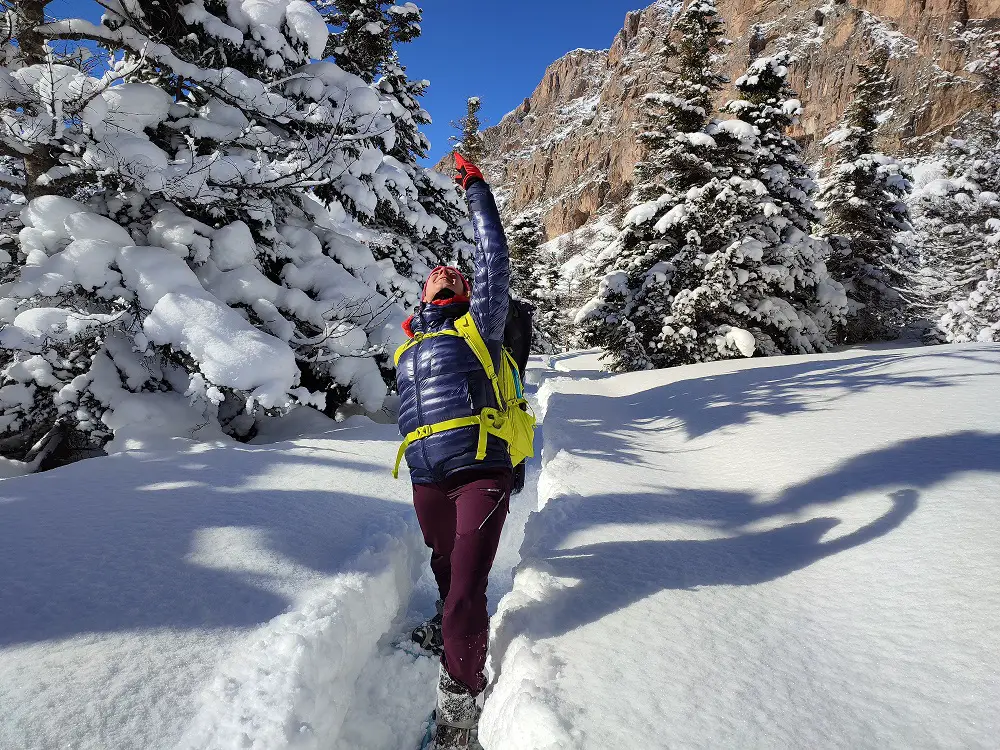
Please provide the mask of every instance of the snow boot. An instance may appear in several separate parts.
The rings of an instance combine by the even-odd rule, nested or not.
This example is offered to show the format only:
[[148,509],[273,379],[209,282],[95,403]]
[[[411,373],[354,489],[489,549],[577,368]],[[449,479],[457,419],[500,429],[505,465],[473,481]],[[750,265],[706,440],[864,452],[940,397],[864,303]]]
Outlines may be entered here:
[[433,750],[483,750],[478,740],[478,723],[481,711],[477,698],[471,694],[466,687],[452,678],[442,663],[437,692],[437,707],[435,713],[436,729]]
[[410,637],[417,645],[439,657],[444,654],[444,648],[442,626],[444,602],[439,599],[436,603],[436,615],[413,630]]
[[513,481],[511,493],[513,495],[518,495],[523,491],[526,479],[526,469],[525,462],[521,462],[518,466],[514,467],[513,474]]

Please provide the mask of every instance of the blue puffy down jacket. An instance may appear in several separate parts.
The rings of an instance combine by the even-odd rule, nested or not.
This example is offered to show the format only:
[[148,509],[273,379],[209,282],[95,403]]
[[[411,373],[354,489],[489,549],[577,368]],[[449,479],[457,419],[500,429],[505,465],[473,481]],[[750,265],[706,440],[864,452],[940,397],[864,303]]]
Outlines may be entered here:
[[[421,426],[479,414],[483,408],[497,406],[492,386],[481,364],[465,341],[455,336],[440,336],[423,340],[409,349],[400,360],[397,371],[397,387],[400,398],[399,429],[404,436]],[[495,201],[487,183],[478,182],[468,187],[467,196],[476,237],[475,272],[470,302],[444,305],[422,305],[409,323],[412,332],[432,333],[455,327],[455,320],[470,311],[495,361],[499,365],[508,306],[510,274],[508,248]],[[495,436],[489,435],[486,458],[476,461],[478,427],[468,427],[433,435],[410,445],[405,455],[413,484],[436,483],[457,472],[475,468],[511,468],[508,446]]]

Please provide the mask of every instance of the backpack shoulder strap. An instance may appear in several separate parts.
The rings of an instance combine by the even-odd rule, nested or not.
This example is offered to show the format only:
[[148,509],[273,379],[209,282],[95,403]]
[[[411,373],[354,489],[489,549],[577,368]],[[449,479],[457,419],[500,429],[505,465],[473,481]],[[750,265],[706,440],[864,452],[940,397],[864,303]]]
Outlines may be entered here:
[[477,327],[472,315],[468,313],[455,321],[456,330],[467,342],[485,369],[488,377],[492,380],[496,378],[496,370],[490,352]]
[[499,382],[499,378],[491,354],[476,325],[472,314],[468,313],[457,320],[455,324],[457,331],[467,342],[482,365],[493,386],[499,408],[504,409],[504,401]]

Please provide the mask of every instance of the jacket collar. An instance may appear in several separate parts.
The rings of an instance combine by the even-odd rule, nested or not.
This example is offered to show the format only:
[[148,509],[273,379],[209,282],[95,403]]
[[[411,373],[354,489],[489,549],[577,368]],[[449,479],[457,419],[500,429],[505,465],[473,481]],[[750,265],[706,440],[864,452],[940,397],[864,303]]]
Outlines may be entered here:
[[451,301],[447,304],[421,304],[416,313],[406,320],[401,327],[410,339],[417,333],[424,333],[439,330],[448,322],[455,320],[469,312],[470,304],[460,299]]

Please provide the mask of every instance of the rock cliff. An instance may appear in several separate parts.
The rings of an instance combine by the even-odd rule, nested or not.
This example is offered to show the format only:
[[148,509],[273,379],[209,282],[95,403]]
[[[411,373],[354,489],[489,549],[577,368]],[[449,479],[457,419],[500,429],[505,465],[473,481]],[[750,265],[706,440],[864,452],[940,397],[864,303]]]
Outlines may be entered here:
[[[895,153],[924,149],[978,105],[963,71],[966,61],[960,48],[952,42],[954,26],[978,19],[1000,19],[1000,0],[718,0],[718,7],[727,22],[727,36],[732,40],[723,67],[732,80],[741,74],[752,56],[788,49],[797,57],[791,81],[803,100],[805,113],[795,135],[819,156],[818,142],[836,125],[849,99],[859,63],[874,44],[889,47],[898,91],[884,133],[884,148]],[[679,1],[660,0],[644,10],[629,13],[609,50],[575,50],[550,65],[534,93],[518,108],[485,133],[488,157],[484,166],[509,216],[538,211],[550,238],[577,228],[621,205],[630,192],[633,167],[639,154],[635,138],[639,99],[647,92],[655,60],[651,53],[661,45]]]

